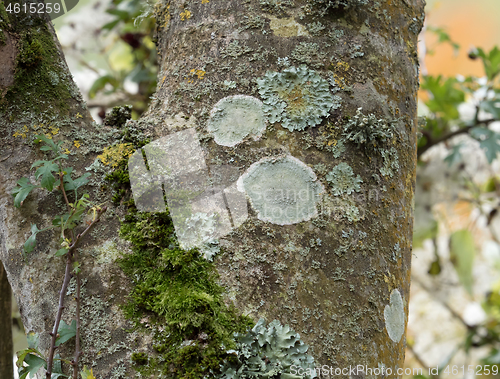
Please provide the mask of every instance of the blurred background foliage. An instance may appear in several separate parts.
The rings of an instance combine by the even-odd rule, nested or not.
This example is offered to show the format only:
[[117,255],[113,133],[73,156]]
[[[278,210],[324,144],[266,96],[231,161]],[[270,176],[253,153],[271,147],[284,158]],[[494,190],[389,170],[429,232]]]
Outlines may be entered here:
[[[419,107],[419,134],[412,282],[407,340],[408,348],[405,368],[424,368],[423,373],[408,371],[406,377],[432,378],[427,367],[440,367],[438,376],[467,377],[500,376],[491,366],[500,364],[500,165],[497,158],[500,151],[500,49],[494,45],[500,45],[500,2],[496,0],[479,0],[473,4],[467,0],[427,1],[427,25],[420,36],[421,84]],[[137,119],[145,111],[156,86],[157,65],[154,41],[154,20],[151,16],[154,3],[137,0],[81,0],[76,9],[54,22],[69,65],[96,121],[101,122],[107,112],[117,105],[132,104],[132,118]],[[15,315],[16,350],[24,348],[18,311]],[[490,365],[488,374],[483,366]]]

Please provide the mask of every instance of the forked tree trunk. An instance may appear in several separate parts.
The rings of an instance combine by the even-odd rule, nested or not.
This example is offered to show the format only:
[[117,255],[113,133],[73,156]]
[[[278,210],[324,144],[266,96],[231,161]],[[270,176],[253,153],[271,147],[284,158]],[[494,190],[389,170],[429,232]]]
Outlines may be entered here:
[[[159,1],[155,7],[159,61],[158,88],[149,109],[139,123],[129,123],[136,133],[160,142],[154,147],[160,150],[177,138],[192,141],[178,150],[181,175],[197,173],[189,179],[214,184],[211,200],[191,204],[191,217],[203,217],[218,209],[220,226],[214,231],[222,250],[214,259],[228,298],[239,310],[255,319],[278,320],[300,333],[316,363],[343,370],[343,377],[372,374],[344,370],[357,365],[391,368],[393,374],[403,365],[409,293],[416,152],[416,97],[418,86],[417,38],[423,22],[423,0],[370,1],[366,0],[227,0]],[[20,177],[29,175],[31,164],[42,156],[37,146],[30,143],[39,129],[51,134],[71,152],[70,161],[76,172],[85,173],[100,152],[118,139],[119,131],[95,125],[74,85],[51,26],[37,16],[8,14],[0,8],[0,129],[2,137],[0,159],[0,255],[19,304],[25,328],[41,335],[40,349],[47,352],[64,266],[52,253],[59,248],[56,233],[40,233],[37,248],[24,261],[21,249],[34,222],[41,228],[64,208],[58,195],[34,191],[20,209],[14,208],[10,192]],[[128,324],[119,308],[132,283],[111,259],[130,248],[118,235],[119,221],[126,207],[111,205],[109,192],[103,191],[105,171],[93,163],[90,196],[98,202],[108,201],[109,211],[79,250],[85,284],[82,337],[85,363],[104,378],[130,376],[130,349],[151,349],[150,339],[125,333]],[[155,161],[154,148],[144,147],[151,171]],[[187,233],[182,224],[183,208],[179,208],[177,234]],[[132,175],[132,188],[141,191],[139,178]],[[177,195],[164,186],[167,202]],[[187,246],[194,242],[184,234],[178,238]],[[143,206],[155,208],[162,201],[157,199]],[[206,224],[197,223],[198,238]],[[244,192],[249,205],[239,203]],[[222,208],[214,198],[224,199]],[[202,155],[204,162],[192,160]]]

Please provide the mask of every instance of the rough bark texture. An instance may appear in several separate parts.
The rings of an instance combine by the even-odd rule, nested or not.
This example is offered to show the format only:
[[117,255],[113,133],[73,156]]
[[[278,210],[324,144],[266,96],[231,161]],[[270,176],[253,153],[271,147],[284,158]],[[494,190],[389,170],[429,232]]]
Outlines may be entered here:
[[[248,220],[219,241],[224,251],[215,260],[228,296],[240,310],[257,320],[262,317],[291,325],[309,346],[316,364],[342,368],[359,365],[375,368],[383,366],[395,369],[403,366],[409,292],[413,216],[412,211],[416,162],[416,96],[418,85],[417,37],[423,22],[423,0],[368,1],[364,0],[317,0],[159,1],[155,7],[160,72],[157,93],[147,113],[135,127],[153,140],[187,128],[196,128],[207,163],[215,173],[218,166],[232,166],[242,176],[253,164],[253,180],[242,186],[259,185],[275,189],[261,167],[277,176],[296,175],[296,182],[313,183],[320,193],[307,199],[317,211],[284,219],[273,215],[266,217],[258,206],[267,206],[266,200],[253,199]],[[8,15],[9,22],[0,21],[0,61],[7,60],[0,73],[0,127],[3,149],[0,155],[0,252],[21,311],[26,330],[42,334],[42,349],[48,349],[48,332],[52,326],[63,268],[61,260],[51,255],[57,248],[56,236],[44,231],[34,252],[24,261],[21,252],[32,223],[45,224],[64,207],[55,194],[46,196],[40,191],[29,196],[20,210],[14,208],[10,191],[21,176],[28,176],[30,164],[41,156],[30,142],[36,126],[42,124],[72,150],[71,165],[82,174],[104,147],[112,145],[118,132],[94,125],[72,81],[52,30],[42,20]],[[125,377],[131,350],[142,350],[148,338],[125,333],[126,323],[118,307],[131,284],[112,260],[116,253],[129,251],[126,243],[118,237],[118,217],[125,213],[123,205],[109,210],[100,225],[79,250],[86,284],[83,299],[83,360],[104,378]],[[235,141],[210,124],[216,117],[215,105],[231,115],[233,95],[252,96],[262,102],[268,118],[262,136]],[[102,202],[111,197],[101,188],[105,171],[94,165],[91,197]],[[43,52],[39,58],[19,59],[34,40],[41,41]],[[260,102],[239,97],[250,107]],[[24,81],[14,72],[33,76]],[[48,68],[47,53],[55,59]]]
[[0,377],[5,378],[9,378],[13,377],[13,359],[12,361],[13,351],[12,324],[12,313],[11,290],[3,264],[0,261]]

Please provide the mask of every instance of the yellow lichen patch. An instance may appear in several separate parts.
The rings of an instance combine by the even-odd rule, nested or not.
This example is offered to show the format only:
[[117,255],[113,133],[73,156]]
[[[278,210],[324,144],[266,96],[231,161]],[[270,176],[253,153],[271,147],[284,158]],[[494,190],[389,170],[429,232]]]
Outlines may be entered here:
[[131,143],[122,143],[124,144],[119,144],[105,148],[102,154],[97,157],[101,160],[103,164],[107,165],[111,165],[113,167],[117,167],[119,162],[124,159],[128,159],[135,151]]
[[60,129],[56,127],[53,126],[49,126],[50,133],[52,133],[52,135],[57,135]]
[[78,140],[75,140],[74,142],[74,146],[77,148],[79,148],[81,145]]
[[191,76],[197,75],[198,79],[202,80],[203,79],[206,72],[204,70],[192,69],[191,71],[190,69]]
[[209,0],[201,0],[203,1],[200,3],[205,4],[209,3]]
[[192,15],[190,11],[188,10],[184,10],[184,11],[180,13],[180,14],[181,21],[184,21],[190,18],[191,18]]
[[28,128],[25,124],[21,130],[22,131],[17,131],[12,135],[15,137],[19,137],[26,138],[27,136]]
[[79,113],[78,113],[74,116],[77,118],[83,118],[83,116]]

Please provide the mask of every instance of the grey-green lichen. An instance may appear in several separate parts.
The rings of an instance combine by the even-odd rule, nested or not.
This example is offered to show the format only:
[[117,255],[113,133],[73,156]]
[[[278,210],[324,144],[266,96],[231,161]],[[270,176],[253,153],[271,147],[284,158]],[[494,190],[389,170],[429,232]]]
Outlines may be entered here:
[[264,318],[260,320],[247,334],[237,334],[237,350],[230,351],[235,357],[227,359],[220,377],[226,379],[261,378],[297,378],[310,379],[317,376],[313,357],[307,354],[308,346],[300,339],[300,335],[287,325],[282,326],[278,320],[274,320],[266,328]]
[[359,175],[355,176],[351,167],[347,163],[343,162],[336,166],[326,175],[326,179],[332,188],[332,194],[336,196],[345,195],[343,194],[351,195],[354,191],[359,192],[361,188],[360,185],[363,181]]
[[383,143],[393,138],[395,134],[395,121],[388,121],[385,119],[379,119],[373,114],[364,115],[362,112],[362,108],[358,108],[355,115],[344,125],[343,136],[346,140],[356,143],[359,147],[363,146],[367,150],[372,150],[378,147]]
[[322,118],[327,116],[332,106],[333,101],[328,82],[322,78],[313,70],[308,69],[305,65],[298,68],[292,67],[285,68],[282,73],[276,72],[267,72],[262,79],[257,79],[258,92],[263,100],[264,105],[263,109],[270,123],[281,122],[283,127],[291,131],[298,130],[303,130],[308,126],[316,126],[321,122]]
[[320,47],[317,43],[301,42],[295,48],[290,54],[290,57],[300,63],[305,63],[315,68],[319,68],[325,65],[326,54],[322,53]]
[[218,223],[216,214],[208,214],[201,212],[197,212],[187,219],[182,227],[175,228],[178,236],[179,243],[182,249],[198,248],[205,259],[212,261],[214,255],[219,252],[218,242],[215,237],[216,235],[217,223]]
[[385,306],[384,312],[384,316],[386,329],[391,340],[397,343],[400,341],[402,336],[404,332],[405,324],[405,317],[403,300],[400,293],[398,289],[394,289],[390,295],[390,304]]
[[224,98],[217,103],[212,110],[210,116],[208,123],[208,131],[214,135],[215,142],[220,145],[231,147],[236,145],[244,140],[247,136],[251,135],[255,139],[261,136],[265,128],[265,121],[261,101],[253,97],[244,95],[236,95]]
[[264,158],[250,166],[248,170],[238,180],[237,185],[239,192],[245,192],[257,213],[260,220],[280,225],[287,225],[305,221],[317,216],[316,206],[323,188],[318,181],[312,169],[293,156]]
[[386,176],[393,177],[395,171],[399,170],[399,164],[397,151],[393,146],[388,150],[382,150],[381,152],[384,162],[383,166],[380,169],[381,175]]

